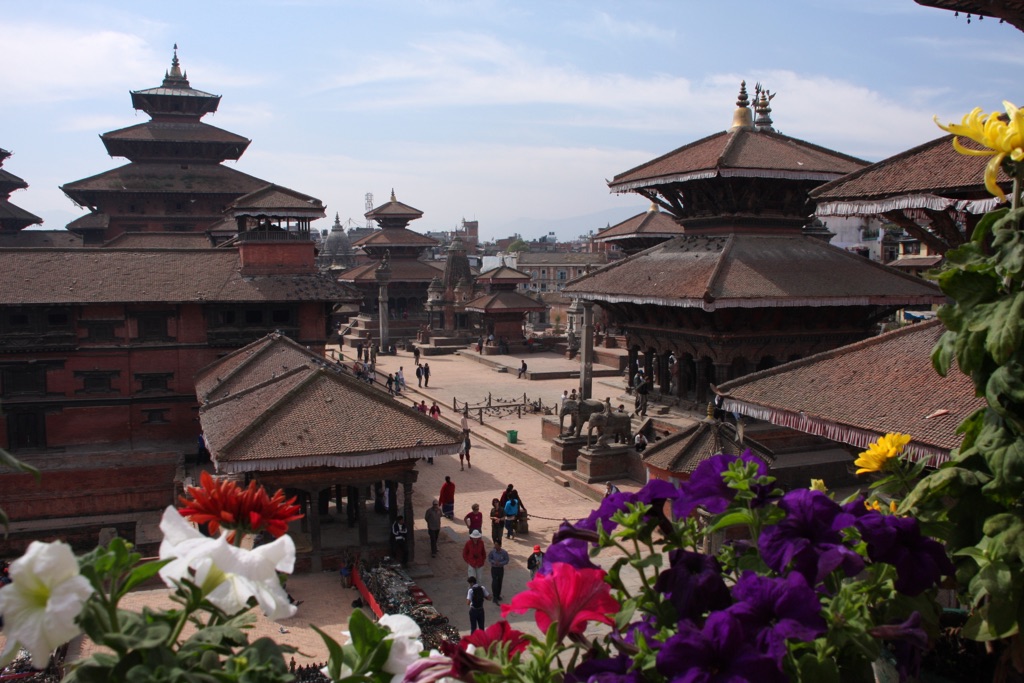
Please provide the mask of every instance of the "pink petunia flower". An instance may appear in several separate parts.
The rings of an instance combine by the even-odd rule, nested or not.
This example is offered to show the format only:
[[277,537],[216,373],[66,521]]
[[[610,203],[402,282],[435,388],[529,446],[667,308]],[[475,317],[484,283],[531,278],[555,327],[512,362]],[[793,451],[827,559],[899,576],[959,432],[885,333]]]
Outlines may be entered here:
[[489,651],[496,644],[505,644],[508,648],[508,653],[510,657],[526,649],[529,643],[525,635],[520,631],[512,629],[507,621],[501,620],[484,629],[479,629],[461,639],[460,646],[465,650],[470,644],[483,651]]
[[527,590],[513,597],[511,603],[502,606],[503,619],[510,613],[523,613],[534,608],[536,624],[541,631],[546,633],[552,622],[557,623],[557,638],[560,643],[567,634],[583,634],[587,623],[591,621],[610,625],[614,623],[613,615],[619,611],[621,605],[611,596],[610,587],[604,581],[605,571],[600,569],[578,569],[566,563],[554,563],[549,574],[537,576],[527,583]]

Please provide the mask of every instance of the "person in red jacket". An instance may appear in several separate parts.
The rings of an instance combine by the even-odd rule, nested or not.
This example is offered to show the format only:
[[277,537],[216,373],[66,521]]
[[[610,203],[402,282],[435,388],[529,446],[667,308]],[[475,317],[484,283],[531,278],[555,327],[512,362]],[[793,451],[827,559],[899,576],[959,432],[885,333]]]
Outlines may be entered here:
[[463,549],[463,559],[467,564],[468,572],[468,576],[473,577],[479,582],[483,579],[483,569],[486,561],[487,553],[480,530],[473,530]]
[[450,476],[445,476],[445,482],[442,486],[439,493],[438,500],[441,506],[442,514],[449,519],[453,519],[454,515],[455,485],[451,480]]

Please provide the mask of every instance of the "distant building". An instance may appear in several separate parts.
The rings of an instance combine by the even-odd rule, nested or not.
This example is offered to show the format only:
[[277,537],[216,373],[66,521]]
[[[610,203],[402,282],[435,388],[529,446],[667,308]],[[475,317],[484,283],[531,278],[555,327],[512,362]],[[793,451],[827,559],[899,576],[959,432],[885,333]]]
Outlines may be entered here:
[[535,252],[520,252],[510,259],[514,268],[530,275],[530,282],[520,285],[520,291],[547,292],[560,292],[570,280],[607,265],[608,261],[607,256],[602,253]]

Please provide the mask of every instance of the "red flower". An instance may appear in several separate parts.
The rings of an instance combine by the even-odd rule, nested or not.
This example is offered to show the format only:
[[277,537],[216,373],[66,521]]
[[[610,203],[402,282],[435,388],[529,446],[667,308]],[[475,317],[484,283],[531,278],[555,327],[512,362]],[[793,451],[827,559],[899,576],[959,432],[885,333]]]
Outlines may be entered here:
[[524,633],[511,628],[507,621],[502,620],[493,624],[485,629],[478,629],[469,635],[462,638],[459,644],[463,650],[471,644],[484,651],[490,651],[491,647],[496,644],[507,645],[509,658],[527,648],[529,642]]
[[295,498],[286,499],[283,492],[279,489],[272,498],[253,480],[246,489],[242,489],[234,481],[215,479],[205,470],[201,475],[199,487],[188,487],[186,491],[187,497],[179,498],[182,505],[178,510],[182,516],[197,524],[207,524],[211,534],[217,534],[222,526],[230,531],[228,539],[233,544],[237,533],[257,533],[265,531],[276,538],[287,532],[288,523],[301,518],[298,506],[294,504]]
[[552,621],[557,623],[557,635],[559,643],[567,634],[582,634],[588,621],[610,624],[614,623],[613,615],[620,610],[620,605],[611,595],[610,588],[604,581],[605,571],[600,569],[578,569],[566,563],[554,563],[549,574],[537,576],[527,584],[527,590],[513,597],[511,604],[502,606],[502,616],[506,618],[509,613],[523,613],[530,609],[536,610],[535,619],[539,629],[546,633]]

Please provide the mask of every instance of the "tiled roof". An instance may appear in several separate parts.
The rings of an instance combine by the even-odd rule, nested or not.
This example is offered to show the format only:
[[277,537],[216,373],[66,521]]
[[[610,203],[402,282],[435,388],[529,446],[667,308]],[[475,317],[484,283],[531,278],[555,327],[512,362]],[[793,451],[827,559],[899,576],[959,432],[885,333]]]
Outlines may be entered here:
[[206,234],[185,232],[128,232],[120,235],[106,242],[103,246],[109,248],[132,249],[187,249],[212,248],[211,240]]
[[607,261],[606,254],[600,253],[574,252],[520,252],[517,261],[517,267],[543,265],[604,265]]
[[64,248],[75,248],[82,247],[82,239],[79,235],[63,230],[22,230],[16,233],[0,233],[0,248],[45,248],[49,247]]
[[106,229],[109,225],[110,218],[108,214],[103,212],[91,212],[69,222],[66,227],[69,230],[91,230]]
[[104,140],[188,142],[214,142],[238,144],[244,149],[251,141],[244,137],[202,122],[195,121],[165,122],[150,121],[125,128],[105,133],[99,137]]
[[971,379],[953,366],[944,378],[932,368],[929,355],[945,328],[937,321],[916,324],[860,342],[782,365],[722,384],[718,389],[725,398],[725,410],[733,410],[775,423],[863,448],[887,432],[909,433],[914,439],[907,449],[920,457],[940,461],[961,442],[955,428],[971,413],[984,405],[984,400],[976,397]]
[[767,455],[755,444],[748,442],[741,446],[737,445],[735,431],[732,425],[709,419],[704,419],[674,435],[650,444],[644,454],[643,461],[645,465],[678,475],[689,475],[703,462],[716,455],[723,454],[738,455],[745,451],[749,451],[767,463],[771,464],[771,458]]
[[143,302],[227,302],[348,301],[354,296],[350,289],[323,274],[243,277],[240,272],[240,262],[237,250],[212,249],[178,250],[64,249],[1,249],[0,254],[0,304],[10,305]]
[[235,215],[254,215],[320,217],[325,216],[325,210],[321,200],[294,190],[273,184],[269,184],[232,202],[226,209]]
[[465,304],[465,310],[484,313],[509,312],[526,312],[547,310],[547,306],[530,297],[515,291],[500,291],[480,296]]
[[25,226],[42,223],[42,219],[28,211],[21,208],[11,203],[4,198],[0,197],[0,221],[23,224]]
[[649,237],[663,236],[667,238],[685,233],[683,226],[672,216],[659,210],[653,209],[627,219],[613,226],[604,229],[595,234],[594,241],[603,242],[640,236]]
[[24,189],[28,187],[28,183],[18,176],[0,168],[0,189],[6,188],[10,191],[13,191],[17,189]]
[[364,246],[381,247],[395,246],[400,247],[420,247],[425,248],[439,245],[439,241],[405,228],[384,228],[375,231],[355,241],[352,245],[358,247]]
[[910,256],[903,256],[887,264],[891,267],[896,268],[909,268],[932,267],[936,266],[945,259],[942,255],[914,255]]
[[946,300],[935,285],[808,237],[793,235],[728,234],[682,236],[617,262],[608,267],[574,280],[563,289],[566,293],[600,301],[619,302],[702,308],[706,310],[734,307],[938,304]]
[[422,217],[423,212],[410,206],[398,201],[393,192],[390,201],[375,208],[363,215],[371,219],[384,219],[405,218],[409,220],[414,220]]
[[171,163],[140,162],[125,165],[94,176],[66,184],[60,188],[73,199],[81,197],[88,192],[109,192],[121,194],[125,192],[147,193],[233,194],[244,195],[266,186],[268,182],[240,172],[224,165],[211,163],[193,163],[182,169],[181,164]]
[[[353,378],[330,363],[277,334],[270,341],[261,340],[230,355],[202,370],[196,384],[212,396],[223,395],[221,383],[228,383],[234,388],[229,397],[203,403],[199,419],[218,469],[225,472],[263,471],[317,467],[357,468],[455,452],[462,440],[461,432],[395,401],[392,397]],[[223,377],[222,382],[209,379]]]
[[480,274],[477,279],[478,284],[493,283],[512,283],[527,282],[531,280],[531,276],[528,274],[513,268],[503,265],[501,265]]
[[819,180],[831,180],[863,167],[868,162],[771,131],[758,131],[742,128],[712,135],[684,146],[635,168],[615,176],[608,186],[614,191],[621,192],[645,186],[720,176],[748,176]]
[[[811,198],[818,203],[818,215],[852,215],[857,212],[878,213],[892,209],[917,208],[941,209],[960,201],[983,202],[976,207],[961,207],[976,212],[983,212],[994,206],[995,201],[983,186],[983,175],[990,157],[968,156],[956,152],[952,145],[952,135],[945,135],[822,185],[809,192]],[[1009,190],[1011,181],[1001,169],[997,178],[1004,190]],[[971,140],[961,138],[963,146],[973,149],[982,149]],[[863,207],[851,206],[855,203],[866,203]]]
[[[390,262],[391,282],[429,282],[443,273],[443,264],[436,265],[432,262],[428,262],[412,259],[392,259]],[[375,273],[381,261],[376,260],[369,263],[353,267],[337,276],[340,282],[375,282]]]

